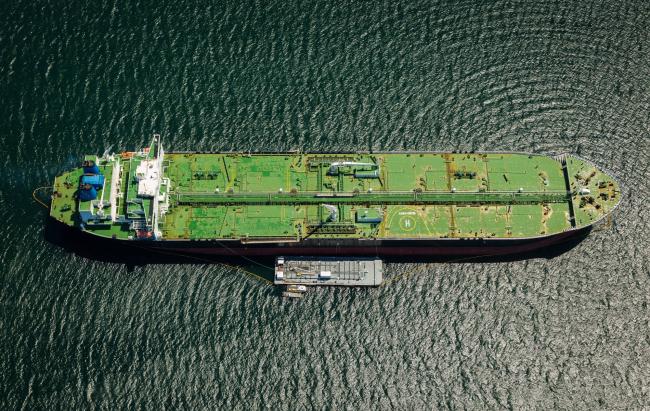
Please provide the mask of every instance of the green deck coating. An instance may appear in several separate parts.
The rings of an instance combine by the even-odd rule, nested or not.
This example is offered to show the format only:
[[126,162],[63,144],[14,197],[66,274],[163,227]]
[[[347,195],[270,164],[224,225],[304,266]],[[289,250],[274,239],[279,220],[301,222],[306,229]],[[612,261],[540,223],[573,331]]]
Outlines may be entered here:
[[137,237],[137,229],[153,224],[154,200],[164,209],[158,221],[159,239],[238,239],[244,241],[299,241],[306,238],[517,238],[545,236],[589,225],[608,214],[620,200],[620,187],[613,178],[589,162],[570,155],[558,157],[512,153],[288,153],[262,154],[226,153],[164,153],[161,176],[170,183],[160,187],[158,200],[139,197],[135,171],[141,161],[154,158],[154,144],[148,151],[96,159],[106,177],[106,185],[93,202],[79,202],[74,198],[82,172],[79,167],[55,178],[51,215],[69,225],[80,225],[80,211],[92,209],[97,213],[100,197],[104,200],[104,213],[110,205],[111,174],[119,167],[115,222],[105,217],[84,224],[84,229],[99,235],[124,239]]

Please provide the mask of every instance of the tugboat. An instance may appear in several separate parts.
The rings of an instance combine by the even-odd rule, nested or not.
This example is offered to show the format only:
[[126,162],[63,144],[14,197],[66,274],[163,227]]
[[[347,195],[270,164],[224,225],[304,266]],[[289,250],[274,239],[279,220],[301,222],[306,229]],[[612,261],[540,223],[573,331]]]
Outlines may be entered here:
[[283,297],[290,298],[302,298],[306,292],[307,291],[307,287],[303,285],[287,285],[285,289],[282,294]]

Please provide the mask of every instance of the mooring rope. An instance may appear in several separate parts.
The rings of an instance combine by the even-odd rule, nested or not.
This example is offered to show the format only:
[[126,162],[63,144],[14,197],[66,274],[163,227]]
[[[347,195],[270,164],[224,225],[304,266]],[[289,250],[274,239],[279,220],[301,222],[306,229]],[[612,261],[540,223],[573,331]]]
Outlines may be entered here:
[[[162,250],[150,248],[139,246],[135,244],[126,244],[129,246],[141,249],[147,251],[152,251],[160,254],[164,254],[183,257],[193,259],[200,262],[214,264],[215,261],[205,258],[197,256],[174,251]],[[263,283],[268,286],[272,286],[275,284],[273,282],[261,276],[243,268],[239,266],[234,265],[227,263],[219,262],[215,262],[217,263],[240,271],[253,279],[257,280]],[[265,266],[258,263],[261,267],[267,267]]]
[[49,206],[38,198],[37,199],[36,193],[41,190],[46,189],[51,189],[51,187],[49,186],[44,186],[36,188],[32,193],[32,196],[35,201],[42,206],[47,209],[49,209]]

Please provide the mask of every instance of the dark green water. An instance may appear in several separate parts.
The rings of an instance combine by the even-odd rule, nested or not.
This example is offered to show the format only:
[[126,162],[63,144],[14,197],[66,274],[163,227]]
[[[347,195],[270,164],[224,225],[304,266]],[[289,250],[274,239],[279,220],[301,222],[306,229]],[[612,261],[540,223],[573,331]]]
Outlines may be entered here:
[[[575,1],[323,2],[99,2],[5,1],[0,17],[0,209],[1,304],[0,409],[148,408],[152,409],[347,408],[355,409],[516,408],[638,409],[650,406],[650,207],[650,5],[646,2]],[[50,183],[57,172],[74,165],[84,153],[137,148],[146,143],[153,132],[161,132],[168,147],[178,150],[370,150],[516,150],[544,153],[572,152],[595,161],[617,175],[627,189],[612,228],[594,233],[571,251],[556,258],[485,264],[388,264],[387,276],[415,273],[384,288],[370,290],[318,289],[299,302],[281,301],[272,289],[222,265],[160,264],[134,268],[82,258],[44,240],[44,210],[31,200],[32,188]]]

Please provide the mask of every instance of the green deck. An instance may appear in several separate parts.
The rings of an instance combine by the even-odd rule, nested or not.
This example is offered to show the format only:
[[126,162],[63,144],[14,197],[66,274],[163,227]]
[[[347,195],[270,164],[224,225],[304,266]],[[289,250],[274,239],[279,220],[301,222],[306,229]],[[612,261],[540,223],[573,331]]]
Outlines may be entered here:
[[[518,238],[544,236],[590,225],[610,212],[620,200],[620,188],[614,179],[588,162],[572,156],[553,158],[545,156],[509,153],[427,153],[319,154],[165,153],[161,172],[170,184],[161,186],[157,199],[139,198],[135,170],[142,160],[151,159],[152,155],[142,152],[98,160],[108,184],[100,193],[106,201],[109,196],[111,174],[119,162],[119,188],[114,199],[118,216],[113,220],[104,218],[84,224],[85,229],[99,235],[124,239],[136,237],[138,226],[154,224],[158,228],[157,239],[238,239],[244,241],[299,241],[305,238]],[[69,225],[79,225],[79,211],[94,207],[91,202],[78,202],[73,198],[82,172],[78,168],[56,178],[51,215]],[[342,162],[353,164],[332,168],[334,164]],[[153,205],[159,205],[161,210],[157,215]],[[159,214],[158,223],[151,220]]]

